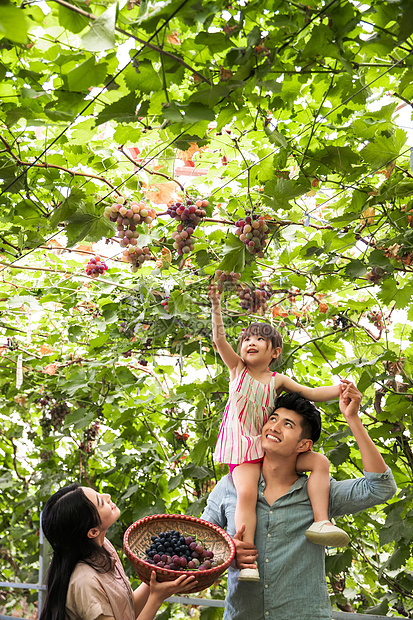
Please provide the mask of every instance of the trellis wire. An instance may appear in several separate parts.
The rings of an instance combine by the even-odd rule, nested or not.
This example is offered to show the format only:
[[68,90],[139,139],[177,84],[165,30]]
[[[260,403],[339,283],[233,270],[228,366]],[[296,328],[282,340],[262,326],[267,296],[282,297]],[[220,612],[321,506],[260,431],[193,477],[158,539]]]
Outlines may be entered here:
[[[116,79],[136,58],[145,48],[145,43],[141,47],[119,71],[114,75],[88,103],[76,116],[74,120],[69,123],[61,132],[42,152],[28,167],[5,188],[0,192],[0,196],[5,192],[15,183],[27,173],[48,151],[84,113]],[[149,43],[173,18],[188,1],[189,0],[184,0],[177,8],[165,21],[162,25],[158,27],[148,40]]]
[[[396,62],[369,83],[365,85],[325,115],[323,115],[320,119],[306,125],[301,132],[288,140],[290,142],[296,139],[305,133],[310,127],[314,127],[315,123],[325,119],[331,114],[347,103],[357,95],[410,56],[413,52],[411,52]],[[74,120],[52,141],[27,169],[0,193],[1,196],[9,187],[30,170],[35,164],[66,131],[76,121]],[[104,91],[137,56],[145,48],[144,44],[130,60],[101,90],[87,105],[78,115],[82,114]],[[211,196],[222,189],[238,177],[273,154],[269,153],[233,177],[223,185],[212,192]],[[144,166],[137,166],[137,170],[130,175],[120,184],[96,203],[95,206],[104,200],[136,174]],[[155,32],[149,39],[150,42],[170,21],[188,0],[185,0],[166,21]],[[144,164],[146,165],[155,159],[181,136],[185,132],[181,132],[181,134],[172,140],[168,145],[163,148],[147,162]],[[316,15],[304,26],[302,30],[307,27],[316,18],[328,8],[334,4],[336,0],[333,0],[331,3]],[[319,205],[307,213],[310,214],[321,205]],[[341,190],[340,193],[347,190]],[[330,201],[334,196],[326,202]],[[281,47],[279,51],[284,48]],[[34,248],[32,251],[38,248]]]

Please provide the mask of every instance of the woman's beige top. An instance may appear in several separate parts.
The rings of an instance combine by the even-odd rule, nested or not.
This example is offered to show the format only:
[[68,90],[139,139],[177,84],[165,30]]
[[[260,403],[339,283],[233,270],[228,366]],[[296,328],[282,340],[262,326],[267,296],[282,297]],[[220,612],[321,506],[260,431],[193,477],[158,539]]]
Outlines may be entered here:
[[132,590],[116,551],[110,542],[105,538],[104,545],[113,558],[113,569],[106,573],[100,573],[87,564],[82,562],[78,563],[72,574],[69,584],[66,602],[66,612],[68,620],[95,620],[101,616],[113,617],[117,620],[135,620]]

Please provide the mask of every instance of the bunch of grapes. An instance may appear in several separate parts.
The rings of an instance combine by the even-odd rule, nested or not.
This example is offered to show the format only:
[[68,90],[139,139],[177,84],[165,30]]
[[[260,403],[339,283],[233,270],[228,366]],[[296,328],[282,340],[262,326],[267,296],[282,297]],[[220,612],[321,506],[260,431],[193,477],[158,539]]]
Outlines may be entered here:
[[40,452],[39,456],[42,461],[45,462],[49,461],[53,456],[55,454],[53,450],[44,450]]
[[194,245],[191,239],[196,227],[206,215],[205,209],[210,203],[206,200],[198,200],[194,203],[191,199],[186,199],[186,205],[180,202],[170,205],[167,210],[168,215],[180,222],[177,227],[176,231],[171,234],[174,241],[173,247],[177,250],[179,256],[193,251]]
[[134,201],[122,203],[118,198],[118,202],[114,203],[111,207],[106,207],[103,215],[112,221],[117,223],[117,235],[121,240],[120,244],[125,247],[129,245],[137,246],[137,239],[139,236],[137,229],[137,225],[144,223],[150,224],[156,216],[156,211],[152,208],[147,206],[143,201],[139,202]]
[[48,405],[50,400],[50,396],[46,395],[43,395],[33,401],[36,403],[37,403],[43,407],[49,406]]
[[366,279],[374,284],[378,284],[383,277],[385,273],[385,271],[380,267],[373,267],[371,271],[366,274]]
[[95,421],[85,432],[85,436],[88,441],[95,441],[99,433],[99,431],[100,425],[98,421]]
[[162,532],[157,536],[151,536],[152,544],[146,551],[147,556],[146,561],[159,567],[174,570],[206,570],[224,563],[222,559],[215,561],[213,559],[214,555],[212,551],[206,550],[201,543],[192,536],[185,537],[180,531],[171,530],[167,532]]
[[79,449],[87,453],[91,452],[94,446],[94,442],[96,441],[99,431],[100,426],[98,421],[95,421],[89,428],[85,430],[83,435],[84,439],[79,445]]
[[263,251],[268,237],[269,228],[265,221],[264,217],[252,214],[247,210],[245,219],[239,219],[236,223],[236,229],[235,233],[246,246],[247,250],[252,254],[257,254],[258,257],[263,257],[264,255]]
[[119,333],[124,334],[125,337],[129,339],[133,337],[134,336],[134,332],[133,327],[129,326],[128,325],[126,321],[122,321],[119,326]]
[[57,402],[50,410],[51,422],[55,429],[59,427],[63,424],[65,417],[70,413],[70,409],[67,404],[63,401],[64,402]]
[[214,276],[214,281],[220,293],[226,289],[235,289],[238,285],[238,281],[242,275],[240,273],[227,271],[217,270]]
[[11,350],[16,350],[19,348],[18,341],[13,337],[8,337],[7,340],[7,347]]
[[371,311],[368,315],[373,324],[378,330],[382,331],[385,327],[385,320],[383,317],[382,313],[377,311]]
[[108,268],[104,261],[101,260],[100,256],[96,256],[95,258],[91,258],[88,263],[86,267],[86,274],[91,277],[95,278],[104,273]]
[[166,312],[169,312],[168,302],[169,298],[169,296],[167,297],[161,301],[161,304],[164,308]]
[[267,302],[273,294],[272,288],[264,281],[262,281],[257,289],[248,288],[242,289],[239,292],[240,305],[242,309],[254,312],[259,312],[264,313],[267,309]]
[[335,318],[333,326],[333,329],[344,329],[350,326],[350,321],[346,315],[341,315],[341,314],[336,317]]
[[133,246],[128,248],[123,251],[123,255],[126,260],[131,263],[131,271],[136,272],[142,265],[146,261],[152,260],[152,261],[156,260],[154,256],[150,253],[150,249],[146,246],[142,248],[138,246]]
[[42,433],[43,437],[48,437],[50,434],[52,430],[52,422],[50,418],[44,413],[43,414],[40,420],[40,426],[42,430]]
[[142,348],[147,350],[151,349],[152,345],[152,338],[147,338],[145,342],[143,343],[142,344]]

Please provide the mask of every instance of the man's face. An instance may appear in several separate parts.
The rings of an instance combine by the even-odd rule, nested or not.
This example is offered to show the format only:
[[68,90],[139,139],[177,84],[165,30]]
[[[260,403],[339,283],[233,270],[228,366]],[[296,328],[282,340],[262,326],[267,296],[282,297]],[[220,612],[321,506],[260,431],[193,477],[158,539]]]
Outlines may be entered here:
[[273,412],[264,426],[262,432],[262,447],[265,453],[276,454],[284,456],[289,456],[296,453],[297,454],[310,448],[312,444],[311,440],[301,438],[302,429],[301,424],[301,415],[291,410],[281,407]]

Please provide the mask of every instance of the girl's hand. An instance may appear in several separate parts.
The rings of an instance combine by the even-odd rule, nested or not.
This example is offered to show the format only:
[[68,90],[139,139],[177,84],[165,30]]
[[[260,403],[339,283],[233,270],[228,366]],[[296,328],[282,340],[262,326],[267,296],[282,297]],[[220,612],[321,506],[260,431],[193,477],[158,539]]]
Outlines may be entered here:
[[221,294],[218,288],[215,284],[211,284],[208,288],[208,294],[211,300],[213,305],[219,305],[220,303],[221,298]]
[[352,418],[358,417],[360,405],[362,399],[362,395],[353,383],[347,382],[343,387],[340,395],[339,404],[340,410],[347,421]]
[[[351,383],[349,380],[345,379],[340,379],[339,390],[340,388],[340,392],[339,399],[346,389]],[[345,400],[345,404],[346,406],[350,403],[350,399],[348,396]]]
[[156,578],[156,572],[152,570],[150,582],[150,594],[154,595],[162,599],[162,601],[175,594],[186,592],[193,588],[198,583],[196,580],[194,575],[183,575],[179,577],[174,581],[158,582]]

